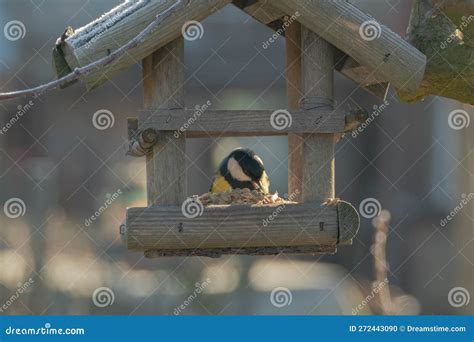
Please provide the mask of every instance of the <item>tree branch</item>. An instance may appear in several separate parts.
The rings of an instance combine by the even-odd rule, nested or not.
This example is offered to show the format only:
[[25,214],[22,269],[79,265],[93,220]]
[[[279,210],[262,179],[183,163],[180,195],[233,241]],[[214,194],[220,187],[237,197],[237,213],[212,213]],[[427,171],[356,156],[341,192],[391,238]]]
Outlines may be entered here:
[[144,29],[136,36],[127,43],[116,50],[109,55],[82,67],[75,68],[72,72],[54,81],[32,88],[4,93],[0,93],[0,101],[22,97],[31,96],[38,97],[44,93],[66,85],[79,79],[93,70],[113,63],[129,50],[137,46],[144,38],[167,18],[175,12],[183,8],[188,4],[189,0],[177,0],[177,2],[161,13],[157,15],[155,19]]

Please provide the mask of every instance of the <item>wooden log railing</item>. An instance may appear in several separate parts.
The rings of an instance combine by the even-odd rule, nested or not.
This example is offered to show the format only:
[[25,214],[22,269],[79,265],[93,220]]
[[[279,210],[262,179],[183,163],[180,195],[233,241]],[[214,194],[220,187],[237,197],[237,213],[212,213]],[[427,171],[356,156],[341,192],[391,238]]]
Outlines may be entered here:
[[354,207],[348,203],[341,201],[334,205],[321,205],[317,203],[253,206],[245,205],[217,206],[202,207],[196,218],[185,215],[181,206],[152,206],[144,208],[131,208],[127,210],[127,217],[121,231],[129,250],[146,251],[148,256],[181,256],[188,255],[217,256],[223,254],[277,254],[282,252],[291,253],[335,253],[338,244],[348,244],[356,234],[359,226],[359,217]]

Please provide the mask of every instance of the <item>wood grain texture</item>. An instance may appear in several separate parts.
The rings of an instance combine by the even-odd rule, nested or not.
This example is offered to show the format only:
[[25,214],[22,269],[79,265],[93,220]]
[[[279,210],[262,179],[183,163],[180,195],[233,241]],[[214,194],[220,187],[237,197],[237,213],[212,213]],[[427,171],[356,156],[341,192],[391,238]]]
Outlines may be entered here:
[[[301,25],[297,22],[294,23],[288,27],[286,34],[286,66],[287,94],[288,108],[291,110],[300,110],[300,101],[303,96],[302,89],[301,47]],[[288,194],[296,195],[295,201],[301,202],[303,173],[303,138],[302,134],[288,133]]]
[[[334,51],[333,46],[308,29],[304,27],[302,29],[302,47],[303,51],[302,64],[304,103],[308,104],[310,107],[318,105],[318,101],[321,101],[321,105],[332,107],[331,102],[333,100],[334,82],[333,62]],[[303,157],[304,161],[303,172],[303,188],[302,197],[304,202],[320,202],[326,199],[335,197],[335,171],[334,154],[336,138],[334,134],[303,134]]]
[[337,49],[335,49],[334,57],[335,61],[335,70],[341,73],[348,78],[360,85],[365,90],[373,95],[385,100],[391,84],[377,74],[377,70],[373,70],[359,63],[349,56]]
[[205,249],[201,248],[191,249],[167,250],[146,250],[144,254],[146,258],[175,257],[184,257],[197,256],[215,258],[221,257],[223,255],[241,255],[264,256],[283,254],[302,254],[307,255],[330,254],[335,254],[337,250],[334,246],[323,247],[270,247],[248,248],[217,248]]
[[[75,34],[66,39],[65,43],[61,50],[65,61],[70,70],[83,66],[104,57],[129,41],[145,28],[156,16],[174,4],[176,0],[164,0],[160,1],[144,1],[142,5],[137,5],[135,1],[126,1],[94,21],[83,27],[76,30]],[[87,88],[91,89],[107,81],[115,74],[128,68],[180,36],[183,24],[191,20],[201,21],[213,13],[231,2],[230,0],[189,0],[187,6],[170,16],[147,37],[117,61],[88,74],[84,78]],[[57,73],[60,73],[61,69],[57,69]]]
[[[177,138],[173,136],[173,132],[165,131],[159,131],[156,141],[152,148],[152,152],[147,154],[146,160],[147,164],[147,191],[149,204],[157,204],[176,205],[182,203],[186,195],[186,182],[185,167],[186,163],[185,152],[185,137],[183,136]],[[184,104],[184,42],[182,36],[168,44],[145,59],[143,63],[144,85],[144,101],[146,107],[161,108],[165,109],[182,108]]]
[[[331,109],[314,109],[316,110],[298,111],[288,111],[291,116],[291,125],[272,125],[273,120],[271,118],[275,110],[207,110],[198,116],[194,110],[153,110],[140,113],[142,117],[149,117],[140,124],[141,129],[150,127],[161,130],[188,132],[233,132],[250,133],[254,132],[283,133],[293,132],[330,133],[336,133],[345,132],[346,120],[346,115],[352,115],[360,110],[346,112],[342,111],[334,111]],[[282,118],[286,116],[282,114]]]
[[338,210],[339,234],[338,244],[343,245],[351,245],[353,240],[356,236],[359,230],[360,226],[360,218],[358,213],[356,209],[348,202],[340,201],[337,205]]
[[339,235],[337,206],[322,206],[318,204],[287,204],[286,206],[278,205],[253,206],[241,205],[204,207],[201,215],[194,218],[185,218],[180,206],[153,206],[145,208],[131,208],[127,210],[127,242],[129,250],[140,250],[157,249],[161,250],[174,249],[223,248],[286,247],[321,246],[333,246],[337,243]]
[[415,92],[419,87],[423,78],[426,62],[426,56],[395,33],[385,26],[379,23],[381,29],[379,38],[371,40],[363,39],[359,31],[362,23],[375,20],[347,1],[339,0],[326,1],[312,0],[279,0],[271,3],[285,13],[291,14],[297,11],[301,14],[297,19],[300,23],[355,59],[359,63],[373,70],[377,70],[377,74],[391,83],[398,88],[410,92]]
[[272,1],[266,0],[261,0],[253,3],[249,6],[243,7],[240,8],[256,20],[266,25],[280,19],[286,15],[286,14],[274,6],[272,5]]

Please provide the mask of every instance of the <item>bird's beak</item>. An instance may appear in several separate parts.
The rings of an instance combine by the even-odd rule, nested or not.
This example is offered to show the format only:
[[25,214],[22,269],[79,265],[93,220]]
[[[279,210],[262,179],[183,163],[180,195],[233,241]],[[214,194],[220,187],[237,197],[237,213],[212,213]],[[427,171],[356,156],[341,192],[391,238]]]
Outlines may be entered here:
[[253,187],[259,190],[263,191],[261,186],[260,182],[258,182],[252,181],[252,183]]
[[253,182],[254,186],[255,187],[261,191],[261,192],[266,193],[266,188],[262,181],[261,180],[258,182]]

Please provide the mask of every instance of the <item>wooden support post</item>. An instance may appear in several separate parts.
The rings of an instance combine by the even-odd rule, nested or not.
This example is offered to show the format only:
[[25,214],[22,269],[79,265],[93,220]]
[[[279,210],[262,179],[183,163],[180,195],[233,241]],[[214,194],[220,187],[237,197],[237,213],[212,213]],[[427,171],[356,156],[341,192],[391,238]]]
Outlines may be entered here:
[[[286,52],[287,64],[286,68],[288,108],[291,111],[300,109],[300,99],[302,98],[301,87],[301,78],[302,74],[301,65],[301,26],[298,22],[294,22],[288,28],[286,32]],[[303,138],[302,134],[288,133],[288,194],[292,194],[295,201],[301,202],[303,171],[303,151],[302,146]]]
[[[302,27],[301,37],[302,39],[302,73],[303,77],[302,88],[304,96],[301,104],[303,109],[326,108],[333,108],[333,60],[333,46],[305,27]],[[322,202],[329,198],[335,198],[335,179],[334,158],[335,134],[304,134],[302,147],[304,163],[303,170],[303,190],[302,194],[304,202]]]
[[[147,178],[147,187],[148,205],[180,205],[186,197],[185,158],[185,135],[175,138],[172,131],[159,131],[157,142],[153,147],[152,152],[148,153],[146,158]],[[145,107],[151,109],[182,109],[184,105],[184,42],[182,37],[173,41],[144,59],[143,64],[144,97]]]

